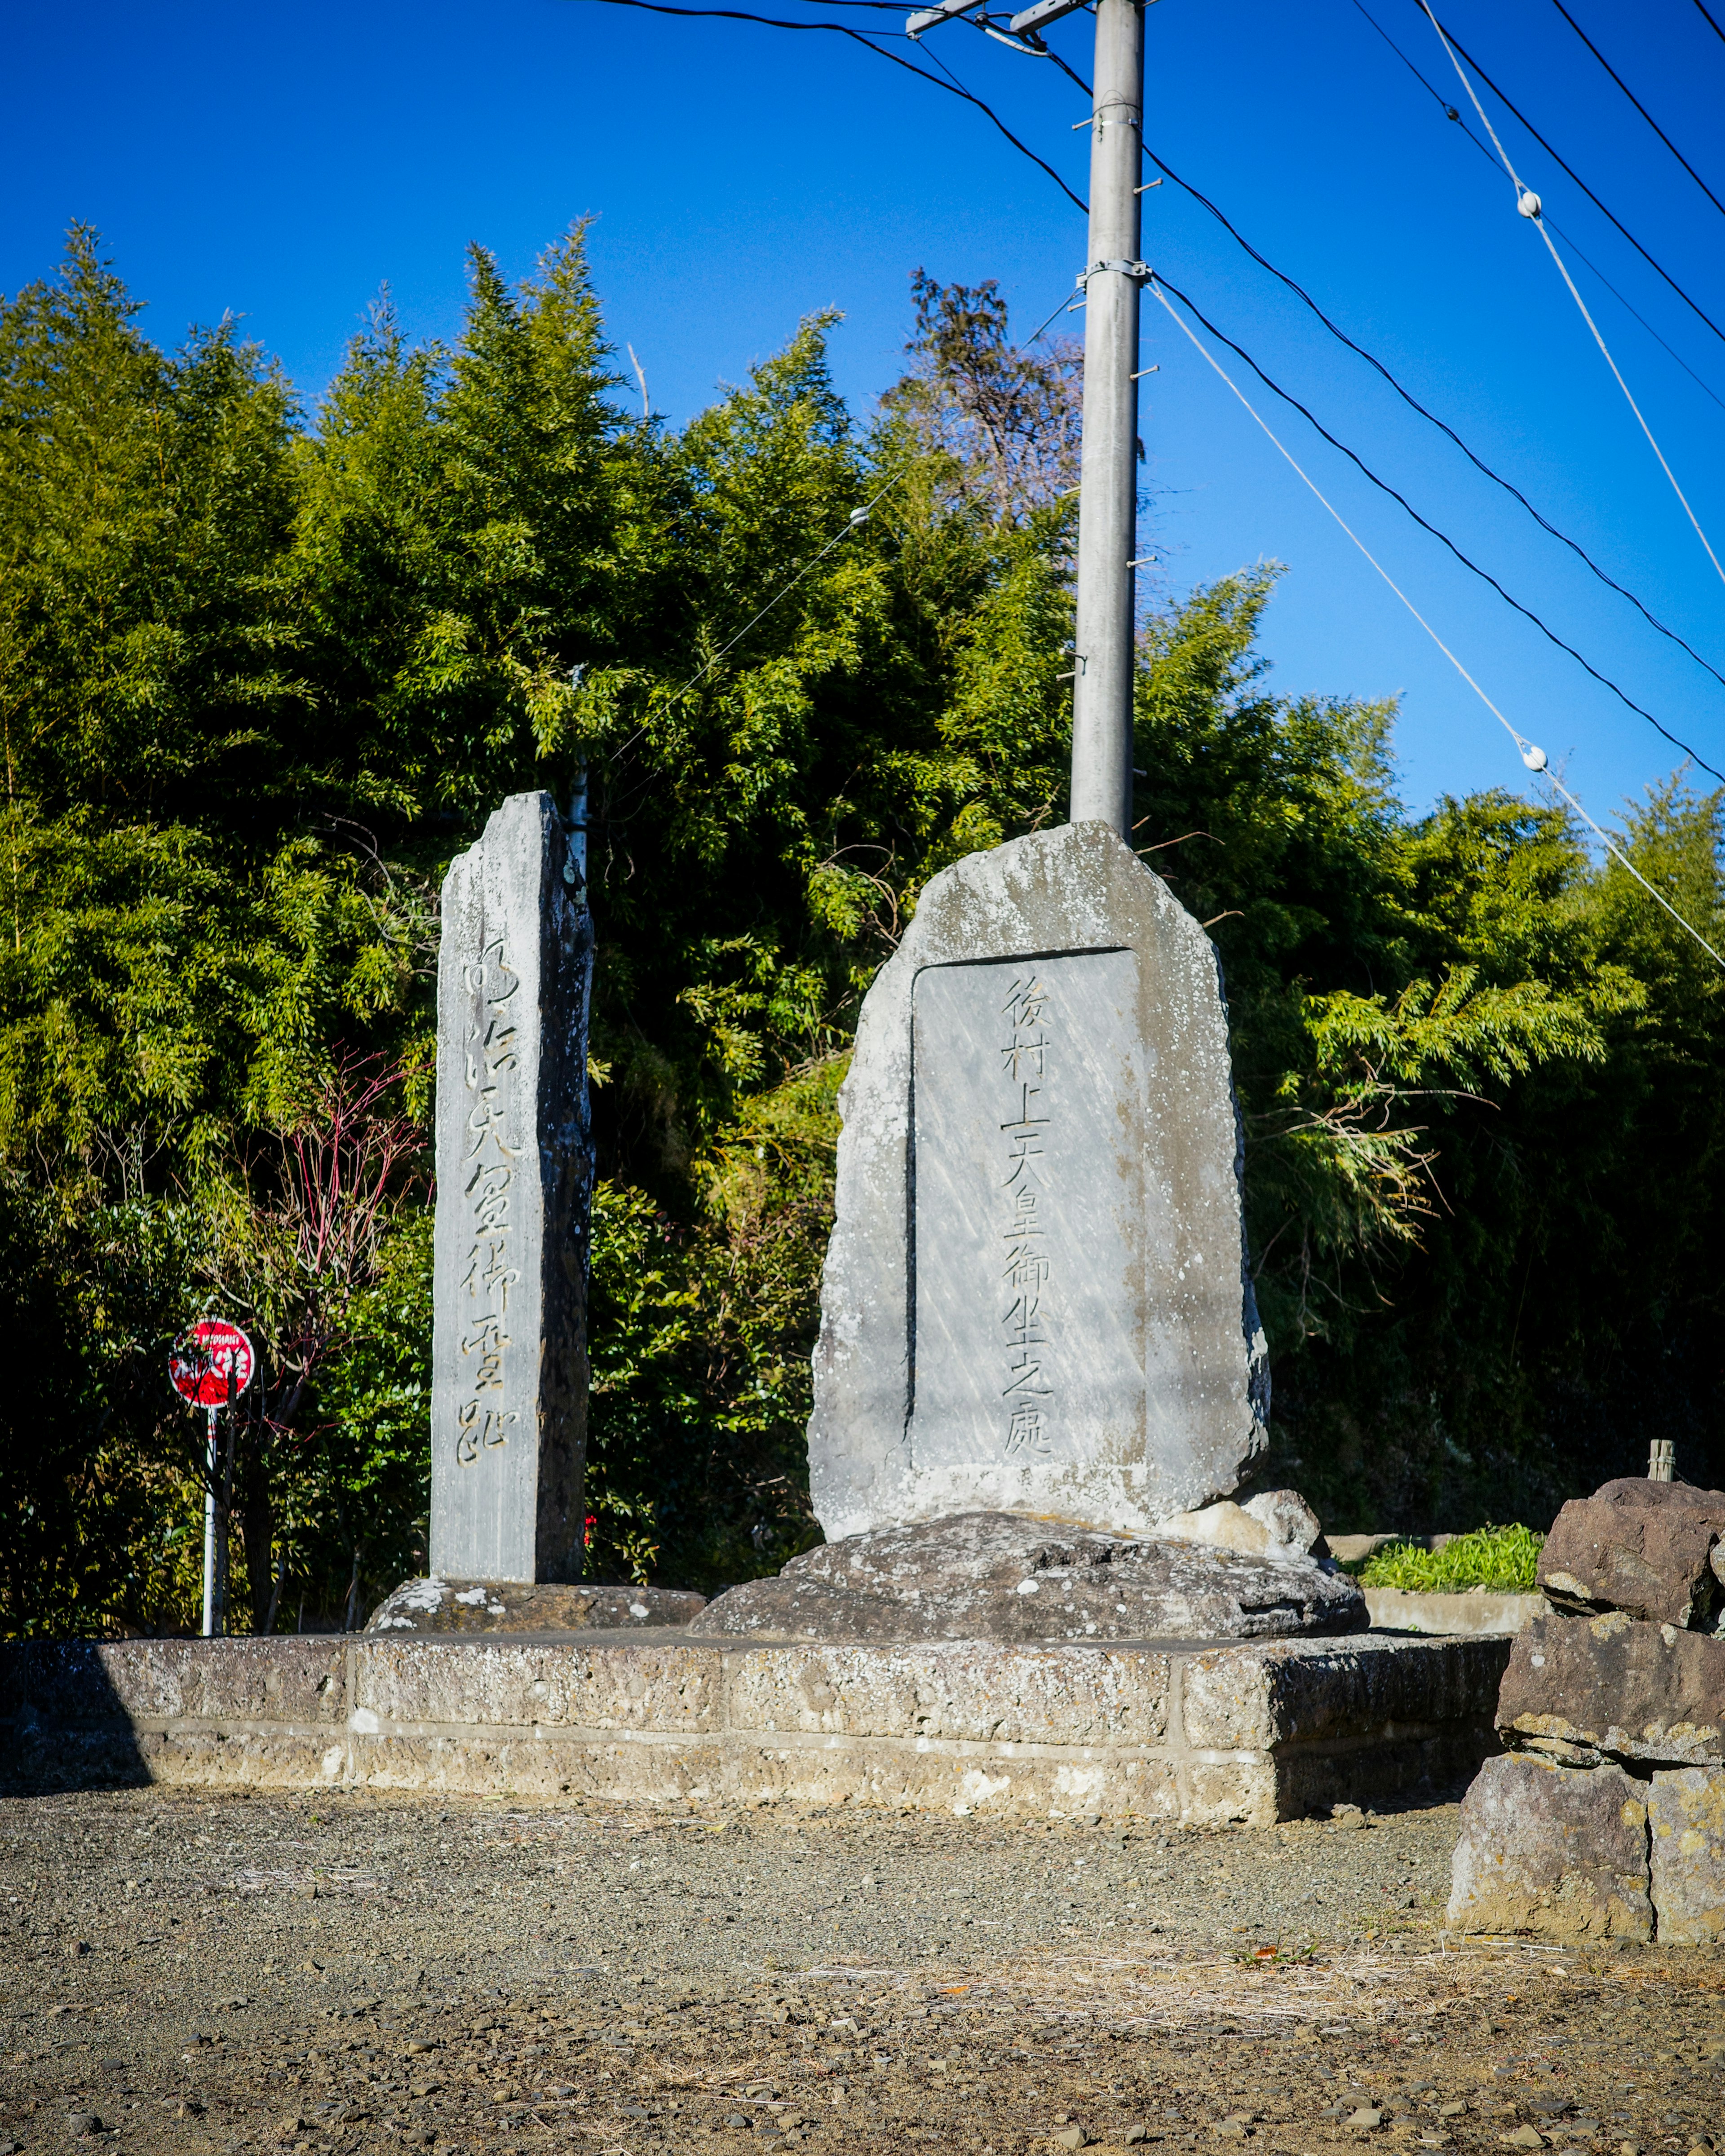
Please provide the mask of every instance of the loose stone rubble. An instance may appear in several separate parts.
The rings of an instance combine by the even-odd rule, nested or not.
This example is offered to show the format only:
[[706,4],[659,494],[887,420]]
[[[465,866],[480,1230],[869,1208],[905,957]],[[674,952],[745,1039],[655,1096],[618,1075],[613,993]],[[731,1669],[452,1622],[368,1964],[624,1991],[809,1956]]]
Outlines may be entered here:
[[1464,1801],[1450,1907],[1450,1922],[1469,1931],[1523,1931],[1554,1936],[1625,1938],[1683,1944],[1717,1943],[1725,1935],[1725,1639],[1712,1629],[1720,1602],[1725,1495],[1674,1483],[1618,1481],[1564,1507],[1542,1553],[1538,1584],[1553,1607],[1515,1638],[1497,1705],[1497,1725],[1508,1754],[1486,1763]]

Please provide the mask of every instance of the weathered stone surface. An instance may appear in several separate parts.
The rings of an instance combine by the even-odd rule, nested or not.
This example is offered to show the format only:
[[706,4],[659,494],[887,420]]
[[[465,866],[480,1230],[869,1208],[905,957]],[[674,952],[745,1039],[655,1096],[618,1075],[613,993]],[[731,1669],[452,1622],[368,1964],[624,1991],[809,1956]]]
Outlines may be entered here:
[[437,1726],[484,1730],[578,1728],[598,1731],[629,1729],[681,1737],[709,1732],[721,1725],[723,1664],[713,1650],[632,1641],[609,1645],[601,1636],[567,1646],[497,1640],[375,1640],[357,1665],[354,1703],[348,1726],[357,1735],[375,1736],[395,1728],[409,1733]]
[[1463,1800],[1447,1920],[1453,1927],[1473,1933],[1522,1932],[1570,1938],[1620,1938],[1646,1942],[1654,1935],[1653,1908],[1649,1895],[1646,1787],[1613,1765],[1575,1770],[1522,1753],[1486,1760]]
[[1444,1722],[1467,1725],[1477,1732],[1481,1752],[1489,1749],[1493,1704],[1508,1655],[1508,1641],[1487,1638],[1452,1640],[1440,1665],[1430,1661],[1425,1641],[1386,1639],[1373,1635],[1330,1640],[1289,1640],[1200,1652],[1185,1666],[1182,1710],[1188,1743],[1199,1748],[1262,1748],[1395,1730],[1414,1734]]
[[829,1640],[968,1639],[1006,1641],[1151,1638],[1245,1639],[1363,1630],[1364,1599],[1351,1579],[1307,1558],[1270,1558],[1151,1538],[1132,1540],[1006,1513],[982,1512],[864,1533],[804,1553],[774,1578],[735,1587],[708,1604],[690,1627],[697,1636],[751,1635]]
[[1177,1514],[1158,1524],[1156,1533],[1161,1537],[1204,1544],[1273,1558],[1330,1554],[1317,1515],[1297,1491],[1277,1490],[1260,1493],[1243,1506],[1226,1499],[1193,1512]]
[[1725,1770],[1700,1768],[1660,1771],[1652,1776],[1648,1799],[1651,1891],[1661,1944],[1717,1946],[1725,1942]]
[[[100,1685],[64,1682],[64,1650],[0,1643],[0,1691],[9,1723],[0,1733],[0,1782],[76,1787],[116,1779],[217,1788],[363,1787],[544,1795],[575,1793],[657,1801],[716,1796],[929,1805],[1041,1816],[1091,1814],[1266,1825],[1351,1797],[1358,1802],[1473,1770],[1482,1754],[1478,1708],[1493,1681],[1480,1657],[1502,1643],[1357,1638],[1198,1650],[1174,1645],[945,1642],[821,1645],[696,1639],[680,1632],[578,1633],[561,1640],[368,1633],[324,1640],[127,1642],[80,1652],[110,1673]],[[177,1686],[164,1689],[147,1672],[164,1645],[185,1655]],[[235,1648],[245,1649],[250,1678],[234,1685]],[[1337,1695],[1327,1712],[1311,1697],[1327,1681]]]
[[19,1709],[49,1722],[94,1723],[126,1719],[252,1720],[312,1724],[340,1721],[345,1680],[345,1650],[341,1639],[314,1635],[259,1639],[174,1639],[107,1643],[31,1641],[15,1649]]
[[1552,1615],[1538,1620],[1516,1638],[1498,1702],[1497,1724],[1510,1742],[1579,1761],[1604,1755],[1671,1766],[1725,1764],[1725,1640],[1637,1620],[1615,1611],[1587,1619]]
[[1540,1554],[1538,1584],[1554,1604],[1581,1610],[1620,1609],[1637,1619],[1699,1630],[1712,1630],[1725,1595],[1725,1494],[1676,1483],[1626,1479],[1607,1483],[1592,1496],[1564,1505]]
[[966,1642],[928,1642],[912,1645],[778,1647],[739,1657],[730,1686],[729,1712],[732,1727],[823,1736],[886,1737],[1013,1745],[1154,1745],[1168,1738],[1172,1664],[1168,1655],[1145,1649],[1041,1645],[1017,1651]]
[[678,1625],[685,1624],[705,1606],[705,1598],[687,1591],[585,1583],[579,1586],[429,1578],[401,1583],[373,1611],[365,1629],[369,1632],[457,1633],[526,1633]]
[[591,1168],[585,1047],[593,937],[567,834],[548,793],[511,796],[490,819],[481,840],[452,865],[443,889],[439,958],[430,1562],[434,1574],[471,1580],[574,1581],[580,1576],[588,1370],[584,1310]]
[[1020,1512],[1130,1533],[1231,1492],[1265,1440],[1268,1378],[1265,1346],[1243,1260],[1238,1124],[1230,1075],[1227,1025],[1213,946],[1162,883],[1104,825],[1084,823],[1019,840],[961,860],[927,886],[906,936],[866,997],[843,1101],[835,1226],[825,1265],[809,1450],[814,1507],[829,1537],[982,1509]]

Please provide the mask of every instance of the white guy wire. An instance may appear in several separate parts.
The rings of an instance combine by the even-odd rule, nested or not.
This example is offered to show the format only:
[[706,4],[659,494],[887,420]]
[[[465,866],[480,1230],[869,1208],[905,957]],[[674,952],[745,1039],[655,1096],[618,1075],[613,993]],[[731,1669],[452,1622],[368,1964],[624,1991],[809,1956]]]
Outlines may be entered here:
[[896,474],[860,510],[852,511],[847,522],[819,552],[799,567],[789,579],[699,671],[667,699],[667,705],[676,701],[700,682],[721,660],[793,588],[846,536],[855,531],[866,519],[872,510],[898,480]]
[[1725,583],[1725,570],[1706,535],[1545,226],[1539,197],[1524,185],[1487,116],[1471,81],[1426,0],[1419,0],[1423,12],[1426,14],[1515,187],[1518,209],[1538,229],[1558,270],[1717,573]]
[[803,565],[696,674],[665,699],[662,705],[652,705],[640,723],[614,753],[619,759],[644,735],[649,721],[675,704],[702,680],[729,651],[794,588],[796,584],[845,538],[857,531],[901,476],[896,474],[861,509],[851,511],[849,520],[819,552]]
[[1545,752],[1514,726],[1293,456],[1176,309],[1153,275],[1149,289],[1193,346],[1247,412],[1275,448],[1508,733],[1529,771],[1542,774],[1595,834],[1607,850],[1650,895],[1724,970],[1725,957],[1650,883],[1578,799],[1550,772]]

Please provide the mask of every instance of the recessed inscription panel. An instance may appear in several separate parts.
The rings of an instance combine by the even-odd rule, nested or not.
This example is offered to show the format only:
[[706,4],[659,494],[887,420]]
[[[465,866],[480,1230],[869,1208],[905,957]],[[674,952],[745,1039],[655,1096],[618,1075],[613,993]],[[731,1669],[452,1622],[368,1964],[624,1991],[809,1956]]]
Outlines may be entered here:
[[1147,1087],[1137,1012],[1138,960],[1132,951],[1102,951],[1030,960],[932,967],[917,974],[913,993],[913,1383],[911,1448],[915,1467],[1142,1461],[1146,1437],[1143,1119]]

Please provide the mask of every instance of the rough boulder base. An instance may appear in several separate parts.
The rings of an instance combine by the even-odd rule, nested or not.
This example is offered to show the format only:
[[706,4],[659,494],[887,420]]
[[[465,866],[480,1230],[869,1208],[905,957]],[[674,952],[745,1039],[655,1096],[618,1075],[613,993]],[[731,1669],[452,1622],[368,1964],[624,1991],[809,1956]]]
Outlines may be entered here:
[[1614,1766],[1577,1770],[1522,1753],[1488,1759],[1464,1798],[1448,1915],[1450,1925],[1471,1933],[1526,1933],[1563,1938],[1652,1939],[1654,1927],[1648,1854],[1646,1786]]
[[1230,1493],[1266,1440],[1268,1362],[1244,1260],[1239,1126],[1230,1076],[1226,1016],[1214,947],[1163,883],[1103,824],[1081,823],[968,857],[929,882],[903,941],[865,998],[842,1103],[835,1225],[825,1264],[809,1452],[814,1508],[831,1540],[896,1523],[984,1510],[1027,1512],[1129,1534]]
[[1681,1484],[1627,1479],[1607,1483],[1592,1496],[1564,1505],[1541,1553],[1538,1577],[1541,1590],[1560,1606],[1585,1611],[1617,1609],[1639,1620],[1698,1630],[1712,1630],[1725,1596],[1725,1494]]
[[1717,1947],[1725,1943],[1725,1771],[1689,1768],[1655,1773],[1648,1794],[1651,1892],[1657,1914],[1658,1938],[1661,1944]]
[[1586,1618],[1553,1615],[1538,1619],[1516,1638],[1498,1702],[1497,1722],[1508,1743],[1542,1749],[1577,1765],[1609,1757],[1653,1765],[1725,1766],[1725,1640],[1635,1620],[1620,1611]]
[[586,1052],[593,936],[567,834],[547,793],[514,795],[491,816],[479,843],[453,863],[443,887],[439,973],[430,1562],[434,1574],[476,1581],[572,1582],[580,1577],[588,1380],[585,1306],[591,1169]]
[[700,1636],[760,1636],[835,1640],[973,1639],[995,1641],[1104,1639],[1248,1639],[1361,1631],[1368,1622],[1363,1597],[1351,1578],[1301,1554],[1279,1560],[1172,1541],[1124,1538],[1004,1513],[978,1512],[939,1521],[883,1528],[826,1544],[792,1560],[778,1576],[734,1588],[710,1603],[691,1627]]
[[462,1633],[500,1632],[515,1634],[686,1625],[705,1605],[705,1598],[691,1592],[626,1585],[521,1585],[513,1582],[452,1580],[429,1578],[403,1582],[373,1611],[365,1629],[369,1632]]

